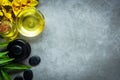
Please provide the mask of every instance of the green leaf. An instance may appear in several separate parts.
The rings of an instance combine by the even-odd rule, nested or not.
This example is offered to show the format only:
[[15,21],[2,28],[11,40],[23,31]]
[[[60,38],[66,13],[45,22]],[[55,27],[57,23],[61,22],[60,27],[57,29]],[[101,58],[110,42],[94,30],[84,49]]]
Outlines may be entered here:
[[5,64],[14,60],[14,58],[10,58],[6,57],[7,58],[0,59],[0,65]]
[[0,47],[5,47],[9,44],[7,42],[0,42]]
[[13,70],[23,70],[30,69],[32,67],[21,64],[15,64],[11,63],[9,64],[8,64],[3,67],[4,69]]
[[7,51],[5,52],[0,52],[0,58],[5,57],[5,55],[9,52]]
[[1,73],[0,76],[0,80],[3,80],[2,77]]
[[1,73],[4,79],[5,80],[11,80],[10,76],[9,76],[5,70],[1,70]]

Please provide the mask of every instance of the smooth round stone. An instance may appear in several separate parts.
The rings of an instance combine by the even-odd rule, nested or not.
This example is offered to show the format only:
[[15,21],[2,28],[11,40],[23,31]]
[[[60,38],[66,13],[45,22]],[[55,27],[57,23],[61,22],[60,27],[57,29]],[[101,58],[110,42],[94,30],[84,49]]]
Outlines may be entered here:
[[16,55],[21,55],[23,51],[22,47],[18,45],[13,46],[11,47],[11,51]]
[[16,80],[23,80],[23,77],[21,76],[17,76],[13,79]]
[[29,64],[32,66],[36,66],[37,65],[41,62],[41,58],[38,56],[32,56],[29,60]]
[[32,80],[33,78],[33,74],[32,70],[26,70],[26,72],[25,70],[23,74],[24,80]]

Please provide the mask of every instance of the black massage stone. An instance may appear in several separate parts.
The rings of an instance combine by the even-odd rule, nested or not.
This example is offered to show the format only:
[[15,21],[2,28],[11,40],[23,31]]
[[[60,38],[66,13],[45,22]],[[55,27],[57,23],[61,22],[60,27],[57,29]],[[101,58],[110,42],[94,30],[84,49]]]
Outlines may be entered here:
[[36,66],[37,65],[41,62],[41,58],[38,56],[32,56],[29,60],[29,64],[32,66]]
[[8,44],[7,49],[9,51],[8,56],[12,58],[15,58],[15,61],[23,61],[24,60],[30,55],[31,51],[31,47],[29,43],[24,40],[20,39],[17,39],[13,41]]

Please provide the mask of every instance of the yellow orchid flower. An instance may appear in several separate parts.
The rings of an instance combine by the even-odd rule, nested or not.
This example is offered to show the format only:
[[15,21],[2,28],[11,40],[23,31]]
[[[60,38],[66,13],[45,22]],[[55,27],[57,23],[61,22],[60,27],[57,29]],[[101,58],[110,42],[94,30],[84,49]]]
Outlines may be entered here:
[[0,21],[2,20],[4,13],[3,15],[2,8],[0,8]]
[[16,17],[17,15],[21,10],[21,8],[19,4],[17,3],[12,3],[12,8],[15,15]]
[[1,0],[0,2],[0,6],[11,6],[11,2],[8,0]]
[[13,21],[12,14],[12,10],[10,8],[8,11],[3,7],[2,6],[2,10],[3,12],[5,17],[7,18],[12,22]]
[[14,18],[11,16],[17,16],[20,11],[27,7],[34,7],[38,5],[38,0],[0,0],[0,17],[2,17],[0,20],[2,19],[6,19],[6,18],[11,21],[13,21]]
[[12,5],[13,11],[16,17],[18,13],[22,10],[27,7],[33,7],[38,5],[38,1],[36,0],[13,0],[12,3]]
[[38,1],[36,0],[27,0],[28,5],[27,3],[27,5],[31,7],[37,6],[38,5]]
[[0,12],[0,16],[3,16],[3,13],[1,9]]
[[[0,1],[0,8],[1,10],[0,10],[0,16],[2,16],[5,17],[3,19],[7,18],[7,19],[9,19],[10,21],[13,21],[13,18],[12,18],[12,10],[11,10],[13,8],[11,7],[11,2],[9,0],[2,0]],[[11,9],[10,9],[11,8]]]

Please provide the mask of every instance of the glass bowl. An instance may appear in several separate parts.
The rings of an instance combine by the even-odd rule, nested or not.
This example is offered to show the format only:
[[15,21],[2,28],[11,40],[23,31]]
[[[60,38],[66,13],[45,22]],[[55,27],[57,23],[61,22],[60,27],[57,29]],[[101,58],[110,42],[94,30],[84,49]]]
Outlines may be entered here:
[[33,8],[29,7],[31,8],[26,8],[20,12],[17,16],[16,22],[17,26],[17,29],[20,33],[21,34],[24,36],[29,37],[34,37],[38,35],[43,31],[45,24],[45,19],[42,13],[35,8],[31,7]]

